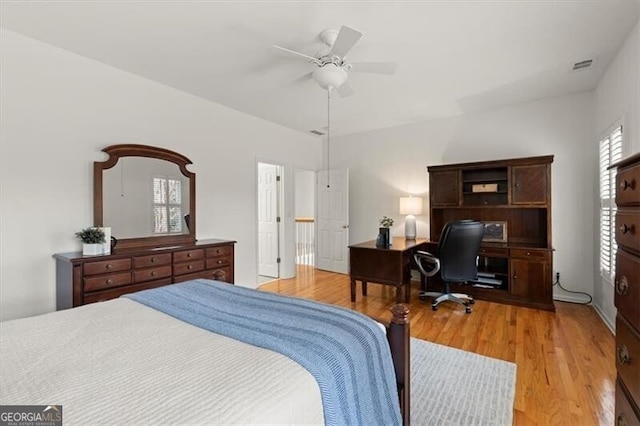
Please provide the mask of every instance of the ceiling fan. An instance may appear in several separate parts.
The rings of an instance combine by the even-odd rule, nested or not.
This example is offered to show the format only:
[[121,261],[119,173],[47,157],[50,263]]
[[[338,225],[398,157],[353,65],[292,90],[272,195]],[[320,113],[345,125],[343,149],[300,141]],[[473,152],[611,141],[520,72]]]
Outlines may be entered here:
[[297,80],[313,79],[324,89],[330,92],[334,89],[343,97],[351,95],[353,91],[347,81],[348,77],[348,71],[373,73],[390,75],[395,73],[396,64],[380,62],[355,63],[347,62],[346,56],[362,36],[362,33],[347,26],[342,26],[340,30],[326,29],[320,33],[319,39],[326,45],[313,56],[275,45],[272,48],[291,57],[304,60],[315,65],[316,69]]

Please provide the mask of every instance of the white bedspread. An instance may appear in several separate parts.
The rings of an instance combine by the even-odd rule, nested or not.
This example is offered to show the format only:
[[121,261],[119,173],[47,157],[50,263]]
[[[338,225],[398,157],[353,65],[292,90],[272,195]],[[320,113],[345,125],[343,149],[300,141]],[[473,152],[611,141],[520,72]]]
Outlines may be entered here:
[[323,424],[323,412],[319,388],[311,374],[285,356],[200,329],[128,299],[115,299],[110,301],[24,319],[0,323],[0,405],[42,405],[59,404],[63,406],[63,424],[68,425],[127,424]]

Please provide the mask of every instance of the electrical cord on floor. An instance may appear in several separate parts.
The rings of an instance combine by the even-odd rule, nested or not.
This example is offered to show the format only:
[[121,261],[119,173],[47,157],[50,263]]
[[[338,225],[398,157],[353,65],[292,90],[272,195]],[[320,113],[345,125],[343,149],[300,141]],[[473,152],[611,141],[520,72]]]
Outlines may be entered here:
[[561,284],[560,281],[559,273],[556,273],[556,279],[554,283],[553,282],[553,286],[557,286],[564,291],[568,293],[585,295],[590,299],[586,302],[574,302],[562,300],[564,302],[568,303],[572,303],[582,305],[587,305],[591,304],[593,299],[591,295],[585,292],[575,291],[565,289]]

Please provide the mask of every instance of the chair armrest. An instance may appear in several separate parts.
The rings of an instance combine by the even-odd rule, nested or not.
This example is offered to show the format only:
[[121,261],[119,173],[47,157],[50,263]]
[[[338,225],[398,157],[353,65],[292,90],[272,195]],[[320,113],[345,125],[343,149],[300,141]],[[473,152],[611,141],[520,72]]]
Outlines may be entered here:
[[440,260],[432,254],[428,252],[422,251],[417,251],[414,255],[414,259],[419,269],[422,274],[428,277],[434,276],[440,269]]

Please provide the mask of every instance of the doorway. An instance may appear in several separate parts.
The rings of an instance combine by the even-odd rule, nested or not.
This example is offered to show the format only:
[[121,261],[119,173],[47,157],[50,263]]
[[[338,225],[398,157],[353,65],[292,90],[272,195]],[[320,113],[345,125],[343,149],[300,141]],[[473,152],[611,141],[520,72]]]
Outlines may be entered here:
[[282,203],[281,196],[282,192],[281,185],[281,166],[279,165],[259,162],[257,175],[258,199],[258,284],[280,278],[280,242],[281,228],[280,230]]
[[315,171],[297,169],[294,176],[295,196],[294,214],[295,220],[295,261],[296,265],[302,265],[313,268],[315,265],[315,213],[316,209],[315,204],[316,193],[315,188],[316,175]]

